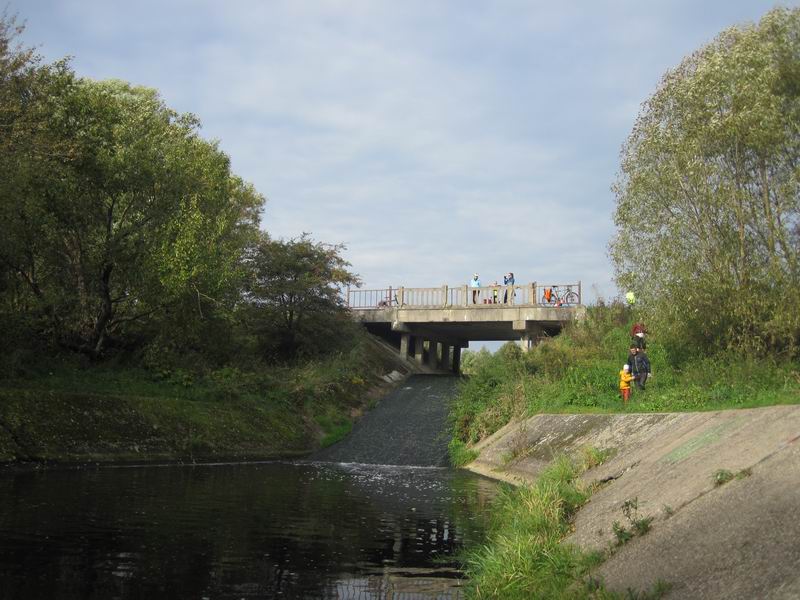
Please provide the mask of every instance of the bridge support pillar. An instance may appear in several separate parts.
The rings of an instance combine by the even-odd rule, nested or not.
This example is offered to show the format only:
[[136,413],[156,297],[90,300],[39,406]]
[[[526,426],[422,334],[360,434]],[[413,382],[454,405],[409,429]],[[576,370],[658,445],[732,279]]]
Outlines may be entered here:
[[429,339],[428,344],[428,358],[427,365],[435,370],[438,366],[438,342]]
[[455,374],[460,374],[461,350],[461,346],[453,346],[453,358],[452,369]]
[[401,357],[405,359],[409,357],[410,341],[411,337],[409,333],[402,333],[400,343],[400,353]]
[[520,342],[522,349],[526,352],[538,343],[544,334],[543,328],[539,324],[531,323],[527,323],[526,327],[521,337]]
[[532,346],[532,339],[530,334],[526,332],[522,336],[520,340],[520,345],[523,351],[526,352],[530,350]]
[[451,360],[451,349],[452,347],[447,343],[442,344],[441,363],[441,368],[444,370],[450,370],[452,365]]
[[414,355],[415,359],[419,364],[423,364],[424,360],[424,339],[418,336],[414,336]]

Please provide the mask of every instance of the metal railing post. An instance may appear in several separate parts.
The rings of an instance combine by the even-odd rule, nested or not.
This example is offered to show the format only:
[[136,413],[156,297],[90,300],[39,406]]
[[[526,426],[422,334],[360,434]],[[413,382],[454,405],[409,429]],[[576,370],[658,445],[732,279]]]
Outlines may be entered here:
[[398,306],[403,306],[404,304],[404,286],[400,286],[398,290]]
[[529,304],[534,305],[537,303],[536,292],[536,282],[532,282],[530,285],[529,294]]
[[582,293],[581,282],[579,279],[578,284],[578,304],[581,305],[582,303]]
[[442,295],[443,293],[442,302],[442,306],[446,308],[449,304],[448,293],[448,286],[449,285],[445,284],[442,287]]
[[468,293],[469,289],[467,285],[463,285],[462,288],[463,298],[463,302],[464,306],[469,306],[469,295]]

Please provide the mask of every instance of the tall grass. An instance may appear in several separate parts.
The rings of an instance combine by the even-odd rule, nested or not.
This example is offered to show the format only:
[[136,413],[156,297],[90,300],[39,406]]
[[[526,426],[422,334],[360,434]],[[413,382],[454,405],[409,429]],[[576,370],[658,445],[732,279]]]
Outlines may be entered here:
[[704,354],[697,349],[675,349],[661,343],[657,332],[648,333],[648,349],[653,375],[644,392],[635,389],[628,407],[623,406],[618,391],[618,373],[627,358],[631,326],[638,316],[629,309],[619,305],[589,307],[586,319],[570,326],[559,336],[545,340],[525,354],[514,344],[508,344],[495,354],[477,353],[467,361],[470,370],[451,406],[452,437],[468,447],[489,435],[513,419],[539,413],[610,412],[661,412],[696,411],[756,407],[800,402],[800,364],[786,360],[750,357],[723,350]]
[[495,500],[488,542],[467,556],[467,597],[476,599],[495,598],[528,600],[532,598],[565,599],[588,597],[588,593],[579,583],[580,577],[599,560],[598,556],[583,553],[575,547],[562,544],[562,540],[568,532],[573,515],[589,496],[589,491],[578,483],[579,466],[563,456],[545,470],[533,485],[518,487],[505,486]]
[[649,591],[628,590],[624,595],[606,590],[602,581],[590,576],[591,569],[602,563],[613,549],[607,551],[585,552],[574,546],[564,543],[564,538],[570,531],[575,513],[588,499],[592,490],[578,478],[584,470],[602,462],[606,456],[594,449],[588,449],[581,463],[564,456],[556,458],[533,484],[519,487],[504,485],[493,503],[487,543],[468,552],[465,558],[468,580],[465,586],[467,598],[478,600],[489,599],[518,600],[658,600],[669,590],[669,585],[657,580]]

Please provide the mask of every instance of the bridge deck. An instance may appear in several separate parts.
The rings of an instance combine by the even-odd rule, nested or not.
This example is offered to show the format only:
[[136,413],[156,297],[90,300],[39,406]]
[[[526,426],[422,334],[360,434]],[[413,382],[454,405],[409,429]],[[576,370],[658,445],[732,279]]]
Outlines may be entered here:
[[[439,288],[390,288],[378,290],[350,290],[347,297],[355,319],[363,323],[372,331],[385,335],[390,332],[409,333],[431,339],[464,345],[467,341],[518,340],[527,336],[556,335],[567,322],[579,317],[586,311],[580,302],[580,283],[545,286],[534,284],[503,286],[487,286],[476,288],[443,286]],[[548,287],[552,293],[546,294]]]

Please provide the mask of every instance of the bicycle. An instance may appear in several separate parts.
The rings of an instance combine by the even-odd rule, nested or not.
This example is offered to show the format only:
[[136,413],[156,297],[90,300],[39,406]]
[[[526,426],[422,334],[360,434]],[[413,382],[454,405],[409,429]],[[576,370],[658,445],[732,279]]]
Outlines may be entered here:
[[573,285],[567,285],[565,290],[561,293],[559,285],[553,285],[555,286],[545,288],[541,300],[541,304],[550,305],[558,307],[566,305],[574,305],[579,304],[579,295],[572,289]]
[[394,294],[393,298],[388,297],[379,301],[377,304],[377,308],[388,308],[392,306],[399,306],[399,302],[396,294]]

